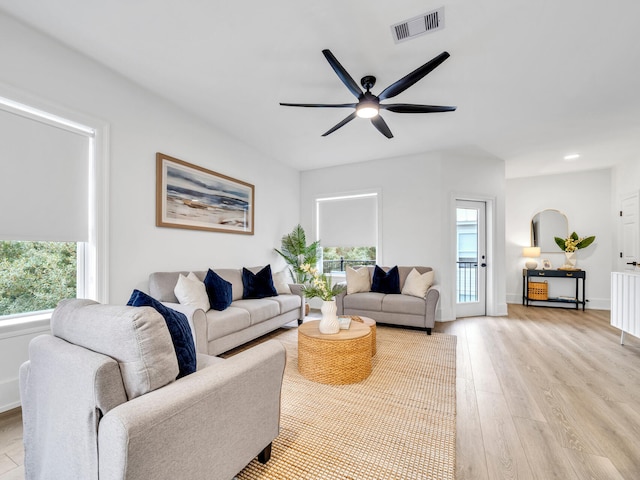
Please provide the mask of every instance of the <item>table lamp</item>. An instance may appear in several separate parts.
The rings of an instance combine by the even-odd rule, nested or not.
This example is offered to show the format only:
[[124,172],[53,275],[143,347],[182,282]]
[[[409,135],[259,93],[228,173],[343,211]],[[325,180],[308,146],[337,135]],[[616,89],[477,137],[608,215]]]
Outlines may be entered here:
[[525,265],[527,269],[536,269],[538,265],[536,261],[531,259],[540,257],[541,252],[540,247],[523,247],[523,256],[528,259]]

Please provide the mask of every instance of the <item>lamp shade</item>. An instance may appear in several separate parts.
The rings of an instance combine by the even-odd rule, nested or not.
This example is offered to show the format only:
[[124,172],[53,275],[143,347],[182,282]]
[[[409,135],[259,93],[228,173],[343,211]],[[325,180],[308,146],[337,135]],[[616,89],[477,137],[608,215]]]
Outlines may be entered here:
[[540,247],[524,247],[523,250],[523,256],[529,258],[536,258],[540,257],[541,251]]

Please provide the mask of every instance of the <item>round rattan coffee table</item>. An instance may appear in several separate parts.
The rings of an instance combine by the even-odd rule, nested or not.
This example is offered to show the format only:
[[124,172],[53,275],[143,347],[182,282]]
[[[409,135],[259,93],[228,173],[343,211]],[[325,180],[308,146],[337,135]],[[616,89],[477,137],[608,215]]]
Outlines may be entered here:
[[356,322],[363,323],[371,328],[372,338],[372,356],[375,356],[377,352],[376,333],[376,321],[368,317],[364,317],[353,315],[343,315],[339,317],[347,317],[351,318],[352,322]]
[[304,322],[298,329],[298,369],[305,378],[319,383],[336,385],[356,383],[363,380],[369,376],[371,372],[372,342],[371,338],[372,334],[370,326],[356,322],[351,322],[350,328],[335,334],[320,334],[318,327],[319,321]]

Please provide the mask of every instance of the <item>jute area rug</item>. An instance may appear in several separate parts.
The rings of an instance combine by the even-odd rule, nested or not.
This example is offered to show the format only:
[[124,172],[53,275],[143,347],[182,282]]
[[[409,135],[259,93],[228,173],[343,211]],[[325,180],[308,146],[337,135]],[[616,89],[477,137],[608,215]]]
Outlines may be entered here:
[[435,333],[429,337],[424,331],[377,326],[377,353],[372,362],[372,373],[368,378],[357,384],[336,386],[324,385],[307,380],[299,374],[297,366],[297,328],[276,337],[287,347],[287,361],[282,390],[281,433],[273,442],[271,459],[265,466],[255,460],[237,475],[238,479],[316,480],[411,479],[454,479],[456,446],[456,336]]

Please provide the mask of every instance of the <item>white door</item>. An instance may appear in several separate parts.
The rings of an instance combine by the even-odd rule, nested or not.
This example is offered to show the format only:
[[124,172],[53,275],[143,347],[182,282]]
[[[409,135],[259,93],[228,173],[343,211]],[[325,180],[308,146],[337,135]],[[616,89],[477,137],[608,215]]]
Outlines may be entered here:
[[456,200],[456,317],[481,316],[486,315],[486,267],[487,263],[486,252],[486,206],[485,202],[463,200]]
[[621,240],[619,260],[619,270],[634,270],[640,259],[640,248],[639,195],[637,192],[626,196],[621,199],[620,217],[621,223]]

